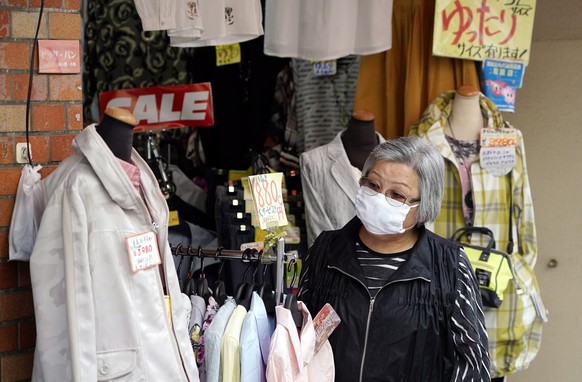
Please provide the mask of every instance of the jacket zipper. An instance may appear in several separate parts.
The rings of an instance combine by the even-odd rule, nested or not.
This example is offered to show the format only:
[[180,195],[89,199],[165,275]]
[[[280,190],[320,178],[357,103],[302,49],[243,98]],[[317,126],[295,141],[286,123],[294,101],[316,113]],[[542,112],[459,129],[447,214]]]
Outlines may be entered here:
[[[366,356],[368,339],[370,322],[371,322],[371,316],[374,309],[375,297],[372,297],[367,286],[357,278],[346,272],[336,267],[327,265],[328,269],[334,269],[347,276],[355,280],[364,287],[368,294],[370,298],[369,308],[368,313],[364,342],[364,348],[360,367],[359,380],[361,382],[363,381],[363,375],[365,359]],[[414,278],[395,280],[386,284],[380,288],[376,294],[376,296],[387,286],[394,283],[404,281],[408,281],[416,279],[422,279],[429,282],[431,281],[427,279],[422,277],[414,277]]]

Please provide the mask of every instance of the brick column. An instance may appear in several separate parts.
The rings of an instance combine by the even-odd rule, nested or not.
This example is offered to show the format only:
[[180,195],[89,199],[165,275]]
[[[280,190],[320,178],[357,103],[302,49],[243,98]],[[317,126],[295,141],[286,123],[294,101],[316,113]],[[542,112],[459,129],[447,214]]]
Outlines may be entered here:
[[[16,143],[25,142],[26,110],[31,52],[40,12],[40,0],[1,0],[0,5],[0,380],[6,382],[27,380],[31,378],[35,337],[34,310],[28,263],[16,261],[8,262],[8,231],[17,187],[23,165],[15,163]],[[29,121],[29,132],[33,163],[43,165],[41,172],[44,177],[54,170],[60,161],[71,153],[71,139],[83,127],[82,112],[82,74],[38,74],[38,57],[35,57]],[[39,39],[81,40],[81,25],[80,0],[45,0],[39,31]]]

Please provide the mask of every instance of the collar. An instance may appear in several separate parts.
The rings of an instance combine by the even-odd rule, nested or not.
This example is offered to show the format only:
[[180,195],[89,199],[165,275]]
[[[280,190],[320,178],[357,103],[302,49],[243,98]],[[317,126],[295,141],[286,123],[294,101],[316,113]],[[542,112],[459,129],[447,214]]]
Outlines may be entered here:
[[[358,238],[360,228],[362,224],[358,217],[355,217],[337,232],[337,236],[330,240],[329,247],[327,251],[330,255],[328,265],[338,269],[358,279],[365,285],[364,275],[356,255],[355,248],[355,244]],[[408,259],[394,274],[390,281],[395,281],[421,277],[431,281],[432,275],[433,262],[429,245],[428,240],[429,233],[423,225],[419,228],[419,238],[413,247],[410,255]]]
[[289,355],[293,358],[292,364],[297,365],[297,369],[293,370],[294,374],[298,374],[302,372],[305,366],[309,365],[315,354],[315,340],[316,338],[311,315],[303,302],[298,301],[298,308],[301,312],[303,316],[303,322],[300,335],[294,322],[290,311],[281,305],[276,306],[276,313],[277,325],[281,325],[287,333],[293,353]]

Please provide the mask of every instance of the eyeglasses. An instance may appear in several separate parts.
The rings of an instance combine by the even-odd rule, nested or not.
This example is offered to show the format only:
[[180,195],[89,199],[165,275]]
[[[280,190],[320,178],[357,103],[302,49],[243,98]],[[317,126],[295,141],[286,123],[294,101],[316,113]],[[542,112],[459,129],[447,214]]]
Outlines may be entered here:
[[[407,203],[415,203],[420,201],[420,198],[414,198],[408,199],[406,195],[398,191],[389,189],[382,193],[389,204],[395,207],[399,207]],[[381,188],[378,184],[366,177],[361,177],[359,181],[362,191],[366,194],[370,196],[374,196],[382,192]]]

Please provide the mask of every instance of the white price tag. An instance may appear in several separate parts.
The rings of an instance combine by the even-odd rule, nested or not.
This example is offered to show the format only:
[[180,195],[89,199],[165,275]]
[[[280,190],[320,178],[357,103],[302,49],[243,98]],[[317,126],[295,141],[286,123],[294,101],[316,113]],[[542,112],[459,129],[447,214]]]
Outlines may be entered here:
[[313,63],[313,67],[314,73],[317,76],[328,76],[335,75],[337,72],[337,61],[335,60],[329,60],[327,61],[318,61]]
[[126,238],[127,249],[129,257],[131,270],[135,273],[148,268],[161,264],[161,259],[159,251],[157,239],[155,233],[152,231],[148,231],[143,233],[137,234]]

